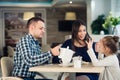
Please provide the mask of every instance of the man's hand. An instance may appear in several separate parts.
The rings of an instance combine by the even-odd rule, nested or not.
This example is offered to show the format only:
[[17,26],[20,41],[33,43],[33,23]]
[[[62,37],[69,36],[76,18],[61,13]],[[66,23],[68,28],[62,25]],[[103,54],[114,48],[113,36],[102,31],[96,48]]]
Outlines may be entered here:
[[51,49],[52,55],[57,56],[60,54],[60,50],[59,52],[61,45],[59,45]]

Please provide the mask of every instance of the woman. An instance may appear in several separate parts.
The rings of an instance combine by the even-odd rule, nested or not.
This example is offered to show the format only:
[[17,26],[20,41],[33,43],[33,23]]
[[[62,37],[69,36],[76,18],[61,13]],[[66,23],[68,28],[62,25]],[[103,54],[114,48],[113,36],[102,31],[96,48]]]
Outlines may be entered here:
[[[87,52],[87,48],[86,39],[88,41],[90,37],[88,33],[87,32],[85,24],[81,21],[79,20],[77,20],[73,23],[72,28],[72,39],[69,39],[64,42],[62,46],[62,47],[67,48],[67,46],[70,46],[68,47],[76,52],[73,56],[82,56],[82,60],[87,62],[91,62],[91,60]],[[77,79],[78,80],[98,80],[98,74],[90,73],[76,73]],[[59,63],[59,59],[56,58],[58,57],[54,57],[53,59],[53,63]],[[95,48],[95,42],[93,45],[93,48]],[[81,78],[85,77],[87,78],[85,79],[81,79]],[[97,56],[98,56],[97,52],[96,55]]]
[[100,60],[98,60],[95,56],[95,55],[91,46],[92,46],[93,41],[91,40],[87,42],[88,47],[88,51],[87,51],[91,59],[94,66],[105,66],[105,68],[104,73],[101,74],[99,78],[99,80],[120,80],[120,76],[119,78],[120,72],[119,63],[118,59],[116,55],[117,49],[117,44],[119,41],[119,37],[115,36],[111,37],[113,36],[107,36],[103,38],[102,38],[99,43],[100,43],[99,46],[99,52],[105,55],[105,58],[104,58]]

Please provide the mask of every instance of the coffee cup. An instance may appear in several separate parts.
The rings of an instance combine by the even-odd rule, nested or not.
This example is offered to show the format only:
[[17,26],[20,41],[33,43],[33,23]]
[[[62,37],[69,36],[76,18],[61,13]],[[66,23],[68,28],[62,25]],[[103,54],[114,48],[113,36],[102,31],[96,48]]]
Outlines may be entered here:
[[81,56],[76,56],[78,57],[73,57],[73,60],[74,68],[81,68],[82,58]]

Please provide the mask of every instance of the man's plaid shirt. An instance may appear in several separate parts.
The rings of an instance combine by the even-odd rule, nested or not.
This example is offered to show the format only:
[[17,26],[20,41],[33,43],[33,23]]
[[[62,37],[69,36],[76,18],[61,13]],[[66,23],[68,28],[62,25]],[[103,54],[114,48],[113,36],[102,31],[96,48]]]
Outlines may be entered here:
[[35,66],[43,64],[50,61],[50,60],[52,56],[50,52],[49,51],[44,53],[41,52],[41,48],[38,41],[33,38],[32,35],[29,34],[25,36],[26,37],[21,38],[21,40],[17,43],[16,48],[14,59],[14,65],[13,74],[12,72],[13,76],[26,77],[34,77],[35,75],[35,73],[33,72],[29,72],[29,68]]

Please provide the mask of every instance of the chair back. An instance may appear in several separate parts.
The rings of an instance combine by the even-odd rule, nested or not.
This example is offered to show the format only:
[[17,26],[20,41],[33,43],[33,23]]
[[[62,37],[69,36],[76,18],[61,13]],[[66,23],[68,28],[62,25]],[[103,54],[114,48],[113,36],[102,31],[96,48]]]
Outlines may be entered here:
[[10,46],[7,46],[8,51],[7,51],[8,53],[8,57],[13,57],[14,55],[14,48]]
[[5,77],[12,76],[13,66],[13,62],[12,58],[8,57],[2,57],[1,60],[1,67],[2,73],[2,77]]
[[24,80],[18,77],[14,77],[12,76],[13,66],[13,59],[10,57],[2,57],[1,60],[1,67],[2,75],[1,80]]

